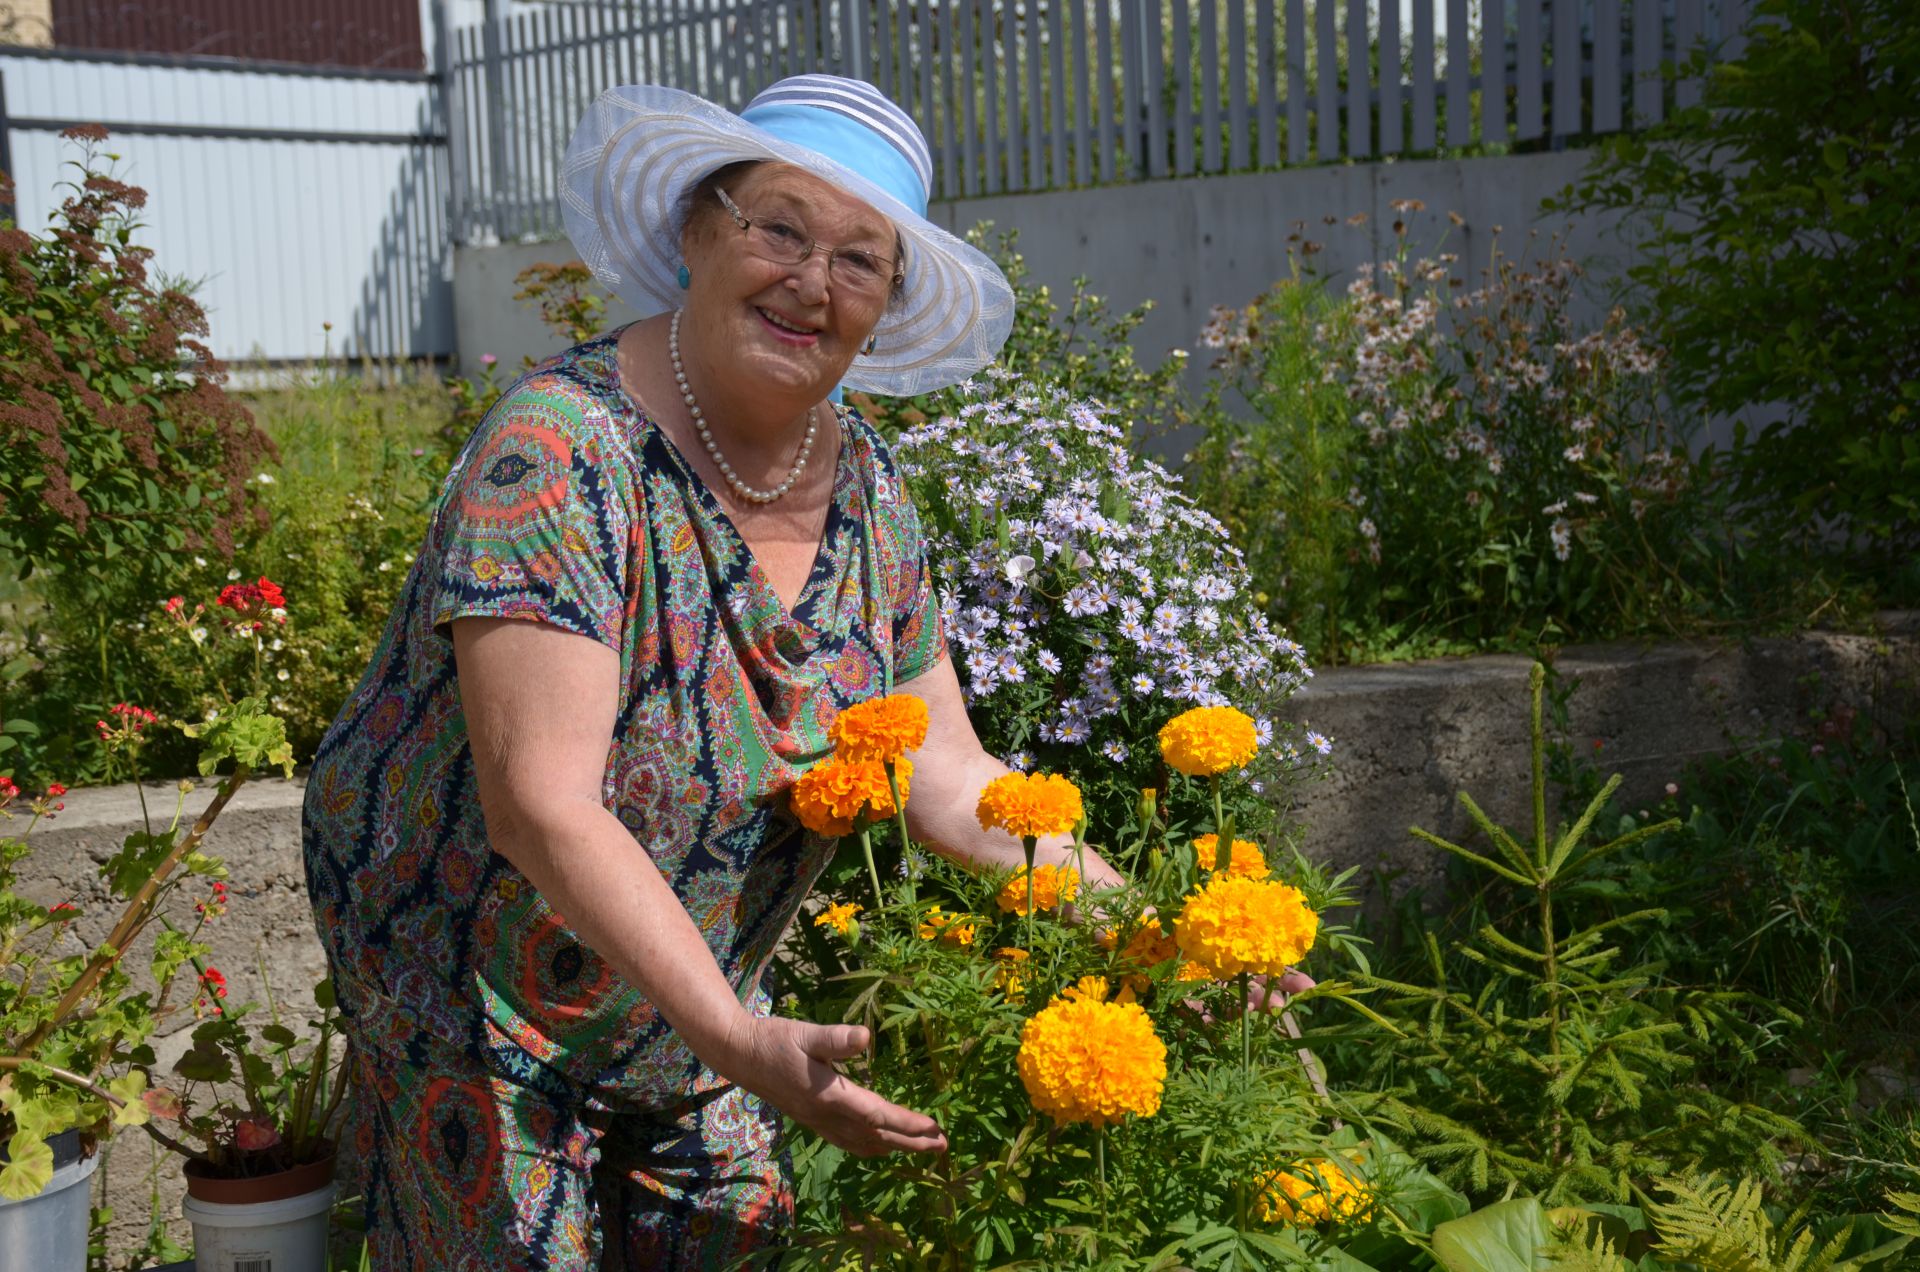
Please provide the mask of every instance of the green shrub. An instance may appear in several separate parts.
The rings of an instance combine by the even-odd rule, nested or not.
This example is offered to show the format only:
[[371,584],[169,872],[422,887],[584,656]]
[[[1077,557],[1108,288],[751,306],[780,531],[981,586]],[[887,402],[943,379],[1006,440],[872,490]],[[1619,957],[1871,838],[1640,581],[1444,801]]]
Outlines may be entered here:
[[1678,981],[1648,954],[1649,937],[1667,918],[1650,897],[1622,896],[1617,914],[1596,918],[1579,915],[1578,900],[1603,887],[1605,862],[1678,825],[1677,820],[1599,828],[1619,775],[1602,785],[1572,822],[1549,829],[1543,705],[1545,670],[1536,663],[1531,680],[1532,828],[1518,836],[1492,823],[1465,792],[1459,799],[1481,834],[1473,849],[1415,829],[1414,835],[1466,862],[1488,889],[1477,904],[1454,916],[1445,945],[1436,933],[1423,933],[1419,978],[1362,977],[1391,996],[1381,1007],[1409,1038],[1367,1048],[1368,1080],[1350,1098],[1400,1129],[1416,1156],[1461,1190],[1486,1199],[1512,1187],[1550,1204],[1629,1201],[1656,1178],[1698,1171],[1750,1173],[1756,1163],[1777,1166],[1783,1147],[1806,1142],[1795,1121],[1724,1088],[1713,1063],[1725,1049],[1748,1052],[1765,1042],[1764,1022],[1793,1018],[1792,1012],[1739,989]]
[[[363,673],[425,533],[444,468],[436,443],[449,414],[444,388],[431,376],[363,368],[360,374],[321,371],[252,397],[253,410],[280,450],[281,462],[255,480],[271,518],[270,529],[242,544],[231,565],[196,556],[175,580],[173,594],[210,597],[229,581],[269,575],[287,594],[288,621],[268,646],[260,684],[304,763]],[[221,641],[217,623],[197,623],[209,632],[203,645],[195,645],[192,624],[167,623],[160,596],[149,602],[140,620],[167,634],[164,641],[128,633],[148,705],[182,717],[202,711],[223,684],[243,683],[253,674],[251,650],[241,642]],[[156,753],[155,764],[180,762],[174,753]]]
[[1747,533],[1730,529],[1710,472],[1688,459],[1687,431],[1664,406],[1663,355],[1616,309],[1591,327],[1575,321],[1583,271],[1554,241],[1532,261],[1508,256],[1496,244],[1479,286],[1467,288],[1452,254],[1414,255],[1409,222],[1422,204],[1396,203],[1397,253],[1376,268],[1365,265],[1343,296],[1299,269],[1245,310],[1218,309],[1201,343],[1220,350],[1200,418],[1207,431],[1188,456],[1189,492],[1237,532],[1274,620],[1303,639],[1318,662],[1519,647],[1760,621],[1780,585],[1763,583]]
[[1749,17],[1746,49],[1737,60],[1680,68],[1704,81],[1702,101],[1654,129],[1607,138],[1561,204],[1577,210],[1619,212],[1634,261],[1626,277],[1671,359],[1671,387],[1679,399],[1718,414],[1783,408],[1785,418],[1741,439],[1731,456],[1742,495],[1758,502],[1779,533],[1819,534],[1829,524],[1872,557],[1884,581],[1915,595],[1920,526],[1920,245],[1920,225],[1910,211],[1920,200],[1920,31],[1908,0],[1760,0]]
[[0,223],[0,419],[12,441],[0,453],[0,549],[13,590],[4,669],[6,733],[0,733],[0,763],[37,777],[76,780],[98,769],[98,754],[73,749],[109,704],[138,696],[142,684],[123,660],[114,634],[195,553],[228,559],[245,537],[265,526],[266,512],[249,480],[275,457],[271,443],[224,387],[224,369],[205,346],[206,318],[190,296],[149,276],[151,251],[134,243],[144,193],[110,176],[103,129],[68,130],[81,149],[68,195],[43,236]]

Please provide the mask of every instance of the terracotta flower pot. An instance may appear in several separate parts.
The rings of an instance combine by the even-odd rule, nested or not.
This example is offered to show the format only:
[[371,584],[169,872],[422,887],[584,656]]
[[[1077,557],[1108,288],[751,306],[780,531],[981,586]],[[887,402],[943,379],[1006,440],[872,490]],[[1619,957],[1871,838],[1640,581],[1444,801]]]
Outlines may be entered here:
[[271,1174],[244,1178],[228,1178],[207,1174],[205,1164],[195,1160],[188,1161],[184,1168],[188,1195],[198,1200],[218,1204],[249,1204],[282,1200],[315,1191],[333,1181],[335,1161],[334,1145],[327,1143],[322,1145],[326,1154],[318,1160]]

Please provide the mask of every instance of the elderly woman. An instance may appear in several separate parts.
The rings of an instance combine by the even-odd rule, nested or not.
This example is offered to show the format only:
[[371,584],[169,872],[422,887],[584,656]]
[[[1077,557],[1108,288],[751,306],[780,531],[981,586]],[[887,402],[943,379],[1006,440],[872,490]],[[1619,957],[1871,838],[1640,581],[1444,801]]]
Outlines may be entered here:
[[[838,385],[905,394],[959,381],[991,360],[1011,325],[1012,294],[989,260],[925,220],[930,156],[914,123],[870,86],[808,75],[772,86],[738,116],[655,86],[613,89],[592,107],[566,155],[568,233],[596,275],[648,318],[551,358],[509,388],[465,446],[372,665],[321,745],[306,794],[305,853],[312,902],[357,1057],[349,1157],[360,1164],[375,1268],[709,1268],[778,1239],[792,1208],[775,1141],[783,1113],[856,1154],[941,1151],[945,1139],[931,1118],[890,1103],[835,1070],[869,1044],[866,1030],[771,1017],[762,973],[832,849],[795,823],[783,792],[830,749],[828,725],[849,704],[901,689],[924,698],[932,716],[908,814],[916,837],[983,867],[1020,863],[1016,840],[980,829],[972,814],[981,786],[1007,770],[981,751],[946,651],[916,516],[880,436],[836,402]],[[1090,853],[1090,883],[1118,879]],[[1063,861],[1064,843],[1044,842],[1041,859]]]

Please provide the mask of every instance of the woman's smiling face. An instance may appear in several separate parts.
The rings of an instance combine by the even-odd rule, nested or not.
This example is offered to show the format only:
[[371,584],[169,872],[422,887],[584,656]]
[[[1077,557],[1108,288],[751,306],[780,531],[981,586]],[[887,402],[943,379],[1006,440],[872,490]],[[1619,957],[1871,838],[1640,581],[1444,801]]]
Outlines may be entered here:
[[717,198],[695,209],[682,241],[691,280],[686,307],[686,344],[711,367],[819,402],[841,380],[888,304],[887,291],[872,294],[850,289],[829,273],[829,249],[858,248],[891,261],[899,252],[893,225],[870,205],[795,166],[765,162],[722,187],[743,215],[757,222],[776,217],[819,245],[797,266],[766,260],[751,250],[745,234]]

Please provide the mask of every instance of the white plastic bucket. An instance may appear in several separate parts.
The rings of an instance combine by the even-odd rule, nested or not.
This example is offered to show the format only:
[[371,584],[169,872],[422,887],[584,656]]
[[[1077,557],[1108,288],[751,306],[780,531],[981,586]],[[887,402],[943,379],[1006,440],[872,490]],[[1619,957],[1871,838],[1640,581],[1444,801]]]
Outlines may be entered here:
[[281,1200],[239,1204],[210,1203],[189,1196],[182,1201],[182,1214],[194,1226],[194,1272],[327,1272],[329,1218],[336,1192],[336,1184],[329,1182],[320,1189]]
[[86,1185],[100,1163],[98,1154],[58,1164],[49,1183],[36,1195],[16,1202],[0,1197],[0,1267],[11,1272],[16,1268],[40,1272],[85,1272],[90,1224],[90,1190]]

